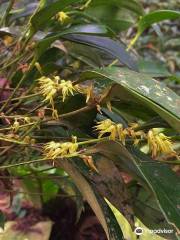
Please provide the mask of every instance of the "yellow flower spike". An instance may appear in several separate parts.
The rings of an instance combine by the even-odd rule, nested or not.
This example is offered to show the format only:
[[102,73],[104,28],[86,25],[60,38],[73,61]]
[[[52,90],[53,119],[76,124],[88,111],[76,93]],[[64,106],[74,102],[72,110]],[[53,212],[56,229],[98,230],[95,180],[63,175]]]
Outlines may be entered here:
[[169,137],[168,137],[162,133],[161,134],[160,132],[156,138],[157,143],[159,144],[159,148],[162,153],[164,153],[168,154],[169,153],[173,153],[173,152],[175,153],[172,146],[172,142],[171,142]]
[[61,143],[57,143],[53,141],[52,141],[48,143],[44,146],[44,156],[45,154],[46,158],[50,158],[53,159],[66,157],[66,158],[74,156],[77,154],[78,156],[77,148],[78,150],[78,144],[76,143],[69,142]]
[[56,15],[59,22],[61,22],[61,24],[64,24],[67,20],[71,19],[70,18],[67,13],[66,13],[62,11],[58,13],[56,14],[58,15]]
[[74,95],[74,91],[76,91],[76,88],[75,88],[70,80],[66,81],[65,80],[61,80],[60,84],[59,85],[59,90],[60,90],[62,91],[63,101],[64,102],[66,98],[69,94]]
[[115,140],[116,134],[116,127],[115,123],[110,120],[111,119],[107,119],[105,120],[104,120],[100,122],[98,122],[96,127],[95,127],[97,131],[99,131],[98,139],[99,138],[101,138],[104,134],[109,133],[110,133],[109,139],[110,138],[111,140]]
[[153,131],[151,130],[149,130],[147,136],[148,144],[150,153],[151,152],[152,152],[152,156],[153,158],[157,156],[158,150],[158,145],[157,147],[155,136]]
[[157,155],[162,153],[167,154],[171,154],[171,153],[175,154],[175,151],[173,150],[172,141],[171,143],[170,138],[163,134],[158,132],[157,129],[152,129],[151,131],[150,129],[147,135],[148,143],[150,152],[152,152],[152,158],[157,157]]
[[58,83],[60,79],[58,76],[55,76],[54,79],[49,78],[44,76],[42,76],[42,77],[38,79],[38,80],[40,87],[40,92],[43,96],[44,97],[44,101],[49,101],[52,106],[54,106],[54,98],[56,95],[57,91]]

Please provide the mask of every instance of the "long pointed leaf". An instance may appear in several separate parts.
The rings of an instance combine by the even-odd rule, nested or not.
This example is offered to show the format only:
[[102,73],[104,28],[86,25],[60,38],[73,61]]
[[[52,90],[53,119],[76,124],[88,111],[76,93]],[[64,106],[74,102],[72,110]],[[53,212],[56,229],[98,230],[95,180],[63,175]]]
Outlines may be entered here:
[[174,128],[178,131],[180,131],[180,110],[179,106],[180,102],[180,97],[177,95],[170,89],[162,85],[157,81],[145,74],[135,72],[128,69],[115,67],[106,68],[89,71],[85,72],[82,76],[82,80],[94,78],[98,78],[101,79],[106,78],[111,80],[119,84],[133,96],[138,99],[143,103],[148,106],[160,115],[164,119]]
[[97,48],[109,54],[117,59],[122,63],[132,69],[136,71],[137,71],[137,66],[135,62],[132,58],[127,52],[123,44],[119,42],[117,42],[111,39],[106,37],[94,36],[88,36],[80,34],[69,34],[63,37],[66,39],[79,43]]
[[61,165],[64,169],[72,178],[84,197],[87,201],[93,210],[99,220],[105,231],[107,236],[108,240],[119,240],[123,239],[123,236],[119,226],[114,216],[108,207],[103,198],[99,196],[95,189],[93,187],[88,181],[77,169],[73,164],[64,159],[61,163]]

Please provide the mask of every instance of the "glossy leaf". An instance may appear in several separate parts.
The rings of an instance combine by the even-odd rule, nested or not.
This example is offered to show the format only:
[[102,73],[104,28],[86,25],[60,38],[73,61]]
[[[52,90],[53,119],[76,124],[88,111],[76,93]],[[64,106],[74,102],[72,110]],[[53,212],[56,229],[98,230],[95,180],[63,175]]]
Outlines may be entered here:
[[39,41],[36,47],[37,51],[36,50],[37,57],[41,57],[39,56],[45,51],[46,51],[49,46],[55,41],[61,38],[65,35],[76,33],[77,34],[88,34],[88,35],[92,34],[97,34],[103,35],[108,33],[106,32],[108,32],[106,27],[102,25],[94,24],[87,24],[85,25],[80,25],[75,26],[63,31],[54,33],[55,34],[50,34],[48,35],[43,39]]
[[135,72],[128,69],[115,67],[106,68],[89,71],[85,72],[82,76],[82,80],[94,78],[98,78],[100,79],[107,78],[119,84],[135,98],[145,105],[146,105],[156,112],[164,119],[168,122],[170,126],[180,132],[180,110],[179,105],[180,101],[180,97],[171,90],[152,78],[145,74]]
[[[180,215],[179,205],[180,203],[180,185],[179,183],[180,179],[171,169],[168,165],[161,163],[157,163],[154,161],[149,157],[137,149],[133,147],[128,149],[129,150],[131,155],[136,163],[141,172],[144,176],[147,182],[151,188],[157,199],[161,209],[164,215],[168,221],[169,223],[178,228],[180,228],[180,221],[179,223]],[[167,184],[167,183],[171,183],[172,184]]]
[[138,65],[140,72],[148,74],[153,77],[167,77],[171,75],[167,68],[163,63],[155,61],[151,61],[143,60],[143,59],[138,62]]
[[66,39],[75,42],[90,46],[97,48],[112,56],[117,59],[122,63],[132,69],[136,71],[137,70],[137,66],[135,62],[132,58],[126,51],[123,43],[118,42],[106,37],[96,36],[90,36],[79,34],[69,34],[63,37]]

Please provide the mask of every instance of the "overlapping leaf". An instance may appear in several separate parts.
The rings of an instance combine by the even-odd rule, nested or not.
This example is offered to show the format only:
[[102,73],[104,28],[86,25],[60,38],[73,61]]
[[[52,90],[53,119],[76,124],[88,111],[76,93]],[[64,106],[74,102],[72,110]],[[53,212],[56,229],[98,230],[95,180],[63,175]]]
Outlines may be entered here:
[[96,78],[102,79],[107,78],[119,84],[135,98],[145,105],[146,105],[156,112],[164,119],[168,122],[170,126],[178,131],[180,130],[180,110],[179,106],[180,102],[180,97],[173,92],[173,91],[166,87],[162,85],[157,81],[151,78],[145,74],[135,72],[128,69],[122,68],[112,67],[110,68],[106,68],[89,71],[85,72],[82,76],[82,80]]
[[94,35],[92,34],[100,35],[104,35],[108,33],[108,31],[106,27],[102,25],[94,24],[87,24],[85,25],[79,25],[75,26],[63,31],[54,33],[48,35],[44,38],[38,42],[37,47],[36,46],[37,52],[36,50],[37,57],[41,57],[40,56],[43,52],[47,50],[48,47],[55,41],[63,37],[63,36],[67,36],[70,34],[81,34]]
[[136,71],[137,70],[137,66],[135,61],[133,59],[127,52],[125,49],[125,45],[119,42],[118,42],[106,37],[96,36],[90,36],[79,34],[69,34],[65,36],[64,37],[64,38],[69,40],[75,42],[90,46],[97,48],[114,57],[120,61],[122,63],[132,69]]
[[103,198],[99,196],[96,190],[88,181],[78,170],[72,163],[68,162],[68,160],[64,160],[61,164],[61,165],[65,170],[72,178],[84,197],[87,201],[95,213],[100,222],[103,227],[108,239],[109,240],[119,240],[123,239],[123,236],[119,226],[116,220],[111,211],[105,202]]
[[[151,190],[156,198],[160,208],[163,213],[170,226],[171,224],[173,230],[175,226],[177,233],[180,226],[179,222],[180,214],[179,206],[180,202],[180,189],[179,178],[170,168],[170,167],[165,164],[159,164],[154,161],[149,157],[134,147],[129,146],[128,145],[126,149],[122,144],[116,143],[111,143],[111,146],[107,141],[96,146],[102,154],[113,160],[117,164],[121,165],[121,159],[124,158],[128,161],[134,164],[134,165],[140,173]],[[144,180],[142,183],[144,184]],[[112,151],[111,149],[112,145]]]
[[[40,9],[37,13],[32,16],[30,23],[31,23],[31,27],[33,32],[38,30],[57,13],[70,5],[76,3],[78,3],[82,0],[60,0],[56,1],[43,8]],[[42,4],[43,6],[45,5],[43,4]]]

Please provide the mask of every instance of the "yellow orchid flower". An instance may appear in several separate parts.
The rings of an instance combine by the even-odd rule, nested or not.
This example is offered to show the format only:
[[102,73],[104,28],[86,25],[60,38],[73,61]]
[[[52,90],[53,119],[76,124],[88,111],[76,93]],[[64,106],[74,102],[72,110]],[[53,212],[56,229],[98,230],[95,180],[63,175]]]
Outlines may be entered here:
[[60,85],[59,83],[58,89],[62,91],[63,101],[64,102],[66,98],[69,94],[74,95],[74,91],[76,91],[76,88],[75,88],[70,80],[66,81],[65,80],[61,80]]
[[153,128],[155,129],[149,130],[149,131],[147,135],[149,149],[151,153],[152,151],[152,156],[153,158],[157,156],[159,154],[163,153],[168,154],[175,153],[174,149],[173,151],[173,146],[171,141],[170,138],[171,137],[168,137],[162,133],[159,133],[157,129]]
[[50,102],[53,107],[54,105],[54,98],[57,92],[58,83],[60,79],[59,76],[55,76],[53,79],[43,76],[42,77],[38,79],[38,80],[40,87],[40,92],[44,97],[44,101],[48,101]]
[[111,119],[108,119],[98,122],[96,127],[95,127],[97,131],[99,131],[98,139],[99,138],[101,138],[104,134],[109,133],[110,133],[109,139],[111,140],[115,140],[116,136],[116,127],[115,123],[110,120]]
[[66,157],[66,158],[74,156],[77,156],[75,155],[79,153],[77,151],[78,147],[78,144],[76,142],[74,143],[71,142],[59,143],[52,141],[48,143],[44,146],[44,154],[46,157],[47,158],[53,159]]
[[88,102],[93,95],[93,84],[89,85],[80,85],[76,86],[78,92],[86,95],[86,104]]
[[57,12],[56,18],[57,16],[58,21],[62,23],[63,25],[67,20],[71,19],[70,18],[67,13],[66,13],[62,11],[58,13]]

